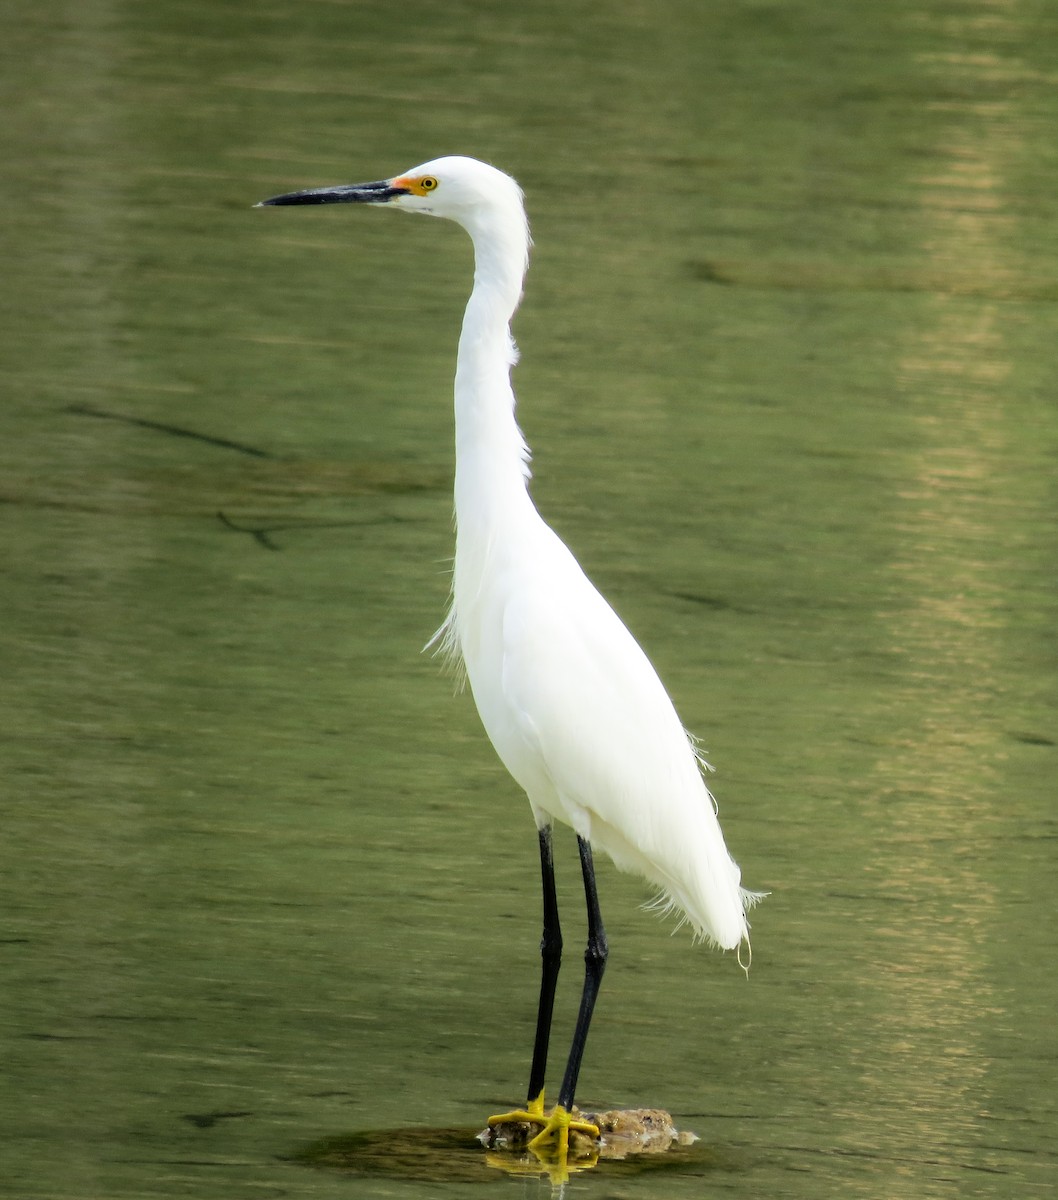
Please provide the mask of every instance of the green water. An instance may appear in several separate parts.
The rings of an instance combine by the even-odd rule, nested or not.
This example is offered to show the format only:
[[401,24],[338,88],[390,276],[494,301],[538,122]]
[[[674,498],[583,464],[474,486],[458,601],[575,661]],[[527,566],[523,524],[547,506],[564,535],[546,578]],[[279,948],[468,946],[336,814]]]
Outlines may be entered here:
[[[518,333],[521,419],[536,453],[534,496],[649,651],[712,760],[724,827],[748,885],[773,893],[755,915],[751,979],[638,909],[645,887],[603,866],[599,882],[613,950],[578,1095],[585,1106],[665,1105],[702,1138],[690,1158],[640,1176],[608,1167],[574,1178],[568,1193],[604,1197],[941,1197],[1050,1195],[1055,1184],[1055,622],[1058,287],[1058,14],[1032,0],[836,3],[330,2],[10,2],[2,19],[3,167],[0,476],[3,527],[0,1112],[5,1192],[22,1197],[537,1195],[463,1150],[364,1156],[352,1175],[295,1162],[299,1149],[327,1136],[480,1127],[487,1112],[523,1098],[537,983],[537,865],[530,813],[481,734],[471,705],[419,650],[444,614],[450,546],[451,376],[470,248],[457,228],[378,212],[252,210],[253,201],[292,187],[379,178],[441,153],[473,153],[509,170],[525,185],[537,244]],[[556,1060],[575,1012],[581,930],[573,841],[558,840],[568,956],[556,1022]]]

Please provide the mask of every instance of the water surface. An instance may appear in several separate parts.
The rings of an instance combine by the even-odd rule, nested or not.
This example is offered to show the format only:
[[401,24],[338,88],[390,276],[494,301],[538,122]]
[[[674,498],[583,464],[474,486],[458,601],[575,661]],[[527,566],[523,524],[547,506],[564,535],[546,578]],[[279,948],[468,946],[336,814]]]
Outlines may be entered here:
[[[773,893],[755,915],[752,976],[659,927],[638,881],[600,869],[612,955],[579,1092],[588,1105],[665,1105],[702,1137],[699,1156],[666,1173],[578,1175],[569,1190],[602,1196],[1024,1196],[1048,1194],[1055,1180],[1054,890],[1056,307],[1055,13],[1029,0],[848,5],[531,3],[226,5],[87,1],[11,7],[6,22],[2,497],[4,501],[2,1113],[9,1192],[27,1197],[231,1195],[410,1196],[525,1189],[483,1167],[365,1165],[355,1181],[292,1158],[320,1138],[401,1129],[470,1129],[523,1091],[536,991],[537,873],[531,817],[480,731],[472,706],[419,650],[443,616],[450,552],[451,375],[470,247],[457,228],[370,211],[253,212],[252,202],[284,189],[389,175],[442,152],[472,153],[512,171],[526,188],[537,243],[519,335],[521,418],[536,452],[534,496],[647,648],[713,762],[724,828],[749,885]],[[556,1016],[556,1054],[575,1013],[580,931],[574,845],[558,842],[569,961]]]

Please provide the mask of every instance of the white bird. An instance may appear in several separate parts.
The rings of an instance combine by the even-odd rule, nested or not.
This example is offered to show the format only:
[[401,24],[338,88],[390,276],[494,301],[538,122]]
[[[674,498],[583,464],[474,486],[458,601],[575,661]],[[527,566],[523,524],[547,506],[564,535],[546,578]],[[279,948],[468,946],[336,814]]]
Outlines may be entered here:
[[[372,204],[449,218],[469,232],[475,251],[474,283],[462,323],[455,380],[455,487],[456,543],[451,608],[438,636],[446,650],[462,660],[483,725],[500,758],[528,796],[538,830],[544,896],[543,967],[535,1046],[525,1109],[490,1118],[490,1124],[519,1119],[541,1126],[531,1145],[539,1152],[566,1154],[570,1127],[597,1137],[597,1128],[570,1116],[588,1029],[607,957],[607,942],[597,900],[591,847],[602,848],[620,869],[638,873],[658,889],[660,905],[681,913],[701,939],[728,950],[750,945],[746,910],[761,896],[740,887],[740,871],[727,850],[698,755],[650,661],[609,604],[590,582],[569,550],[540,516],[529,494],[529,450],[516,421],[510,373],[517,357],[509,326],[520,299],[531,244],[521,189],[511,177],[477,160],[456,156],[436,159],[388,180],[290,193],[265,200],[264,205]],[[571,826],[577,835],[587,902],[588,934],[584,991],[566,1071],[554,1110],[545,1113],[544,1083],[552,1010],[562,947],[553,872],[551,832],[555,819]]]

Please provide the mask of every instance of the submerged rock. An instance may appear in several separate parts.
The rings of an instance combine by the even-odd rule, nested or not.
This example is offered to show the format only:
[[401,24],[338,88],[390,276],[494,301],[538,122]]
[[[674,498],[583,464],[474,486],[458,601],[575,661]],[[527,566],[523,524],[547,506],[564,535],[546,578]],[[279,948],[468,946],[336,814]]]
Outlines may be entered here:
[[[663,1153],[674,1146],[687,1146],[697,1140],[697,1135],[676,1129],[670,1113],[660,1109],[637,1109],[585,1112],[574,1108],[572,1115],[577,1119],[596,1125],[599,1129],[598,1140],[575,1130],[570,1131],[569,1153],[571,1158],[584,1157],[622,1159],[630,1155]],[[524,1121],[511,1121],[487,1127],[477,1137],[487,1149],[517,1152],[524,1150],[539,1128]]]

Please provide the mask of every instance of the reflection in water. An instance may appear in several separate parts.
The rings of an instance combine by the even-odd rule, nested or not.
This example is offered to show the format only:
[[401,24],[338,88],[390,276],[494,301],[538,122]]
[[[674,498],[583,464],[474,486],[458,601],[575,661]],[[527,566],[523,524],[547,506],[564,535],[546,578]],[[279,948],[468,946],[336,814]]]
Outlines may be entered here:
[[570,1177],[588,1172],[604,1157],[608,1177],[648,1175],[652,1179],[662,1175],[688,1173],[696,1177],[708,1172],[732,1170],[734,1164],[690,1135],[679,1135],[662,1146],[641,1145],[633,1148],[616,1138],[612,1146],[570,1158],[564,1177],[556,1178],[542,1159],[505,1150],[483,1151],[478,1133],[464,1128],[403,1127],[327,1137],[299,1148],[288,1160],[301,1165],[360,1176],[449,1183],[488,1183],[497,1173],[564,1183]]
[[[1001,471],[1005,421],[1003,388],[1012,371],[997,299],[1011,288],[999,238],[1007,236],[1013,222],[1004,192],[1004,157],[1013,150],[1006,103],[944,103],[948,129],[935,154],[950,165],[921,179],[925,273],[936,278],[973,269],[975,298],[940,293],[928,304],[928,314],[901,356],[898,378],[918,429],[919,443],[909,458],[899,553],[891,564],[895,602],[887,602],[882,617],[906,666],[893,702],[897,733],[893,752],[877,763],[870,817],[889,835],[878,842],[870,868],[881,890],[895,899],[892,922],[876,929],[884,957],[870,984],[890,1001],[878,1007],[899,1068],[905,1111],[894,1119],[910,1126],[926,1160],[966,1143],[984,1105],[982,1090],[987,1058],[980,1043],[985,1017],[997,1007],[985,957],[996,913],[995,887],[979,868],[999,826],[997,772],[1000,730],[988,718],[988,704],[1000,691],[996,668],[1003,651],[994,547],[1002,538]],[[934,54],[929,64],[944,82],[972,94],[987,80],[1017,73],[1017,64],[991,54]],[[883,1086],[868,1067],[864,1080],[873,1087]]]

